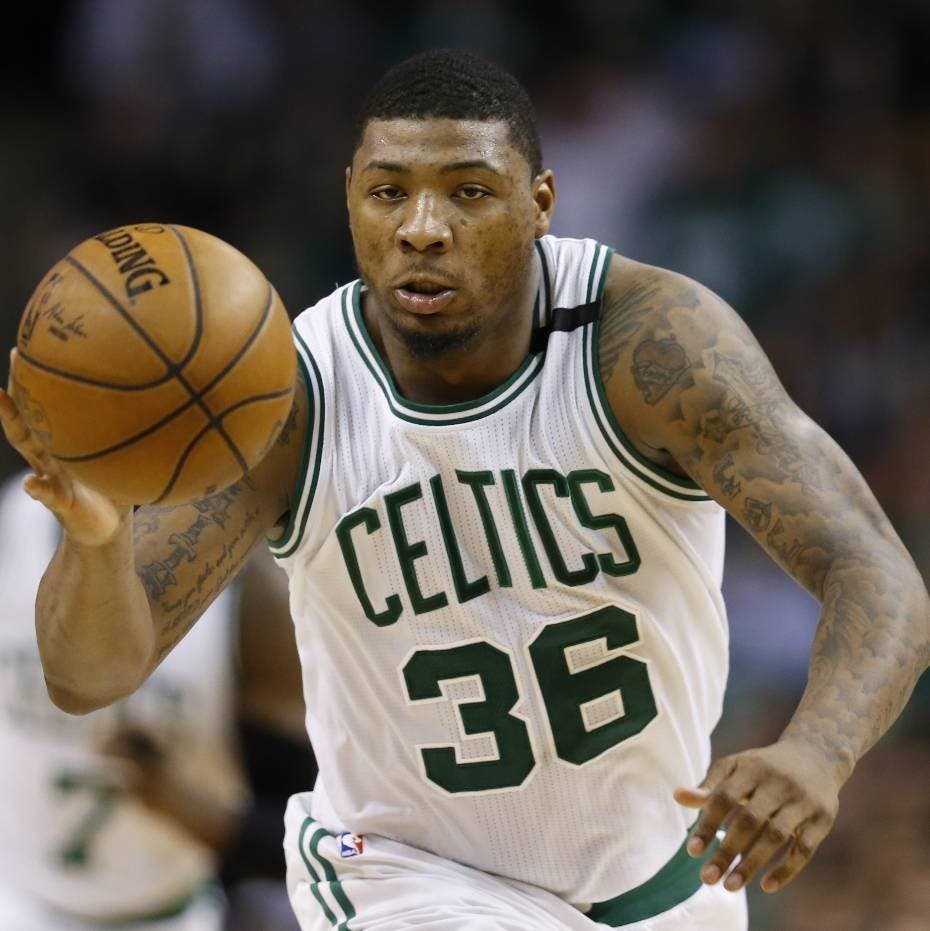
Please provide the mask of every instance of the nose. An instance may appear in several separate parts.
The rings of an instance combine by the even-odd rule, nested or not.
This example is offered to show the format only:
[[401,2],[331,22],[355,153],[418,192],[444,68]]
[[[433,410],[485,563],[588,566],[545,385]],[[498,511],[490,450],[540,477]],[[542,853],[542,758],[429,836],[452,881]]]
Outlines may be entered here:
[[404,251],[428,252],[441,254],[449,250],[452,243],[452,231],[448,221],[443,215],[439,199],[427,193],[423,193],[408,202],[408,208],[395,234],[395,242]]

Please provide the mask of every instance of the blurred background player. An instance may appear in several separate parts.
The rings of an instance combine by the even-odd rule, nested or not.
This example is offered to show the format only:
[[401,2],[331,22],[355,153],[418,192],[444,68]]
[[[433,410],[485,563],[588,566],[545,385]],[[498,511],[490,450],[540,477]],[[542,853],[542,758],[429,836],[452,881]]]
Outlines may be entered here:
[[82,717],[66,715],[49,702],[41,668],[34,631],[34,588],[57,541],[57,522],[20,489],[20,476],[0,488],[0,536],[7,542],[0,565],[3,622],[0,626],[0,759],[0,831],[8,840],[0,853],[0,931],[89,931],[103,926],[154,931],[289,931],[296,927],[283,888],[282,814],[287,795],[316,775],[303,728],[303,709],[284,576],[263,553],[256,557],[238,586],[224,593],[198,627],[140,691],[119,704]]

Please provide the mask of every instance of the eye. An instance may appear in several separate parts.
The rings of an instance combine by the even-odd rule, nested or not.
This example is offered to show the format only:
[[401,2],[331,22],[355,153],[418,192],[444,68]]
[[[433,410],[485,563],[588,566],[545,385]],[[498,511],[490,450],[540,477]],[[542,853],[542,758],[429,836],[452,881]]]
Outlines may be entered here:
[[455,196],[462,200],[471,201],[476,201],[492,195],[491,192],[485,188],[474,184],[465,184],[456,189]]
[[380,187],[370,192],[370,196],[378,200],[388,202],[400,199],[404,196],[404,192],[398,187],[389,185]]

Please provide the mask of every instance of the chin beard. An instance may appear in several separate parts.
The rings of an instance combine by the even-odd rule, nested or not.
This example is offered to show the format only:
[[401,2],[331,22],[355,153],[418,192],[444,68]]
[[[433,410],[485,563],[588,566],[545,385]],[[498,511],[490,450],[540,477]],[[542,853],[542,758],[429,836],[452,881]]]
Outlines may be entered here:
[[392,316],[388,315],[387,319],[395,333],[412,355],[422,360],[432,359],[450,352],[468,347],[475,339],[480,331],[479,323],[473,322],[444,333],[434,333],[408,329],[400,325]]

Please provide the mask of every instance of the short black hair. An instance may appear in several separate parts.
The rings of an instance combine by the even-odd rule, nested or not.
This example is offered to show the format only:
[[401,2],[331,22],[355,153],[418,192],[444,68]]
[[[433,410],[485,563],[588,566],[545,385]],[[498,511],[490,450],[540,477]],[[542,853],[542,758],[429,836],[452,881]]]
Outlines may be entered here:
[[460,120],[503,121],[508,125],[511,141],[526,159],[534,177],[542,171],[542,154],[533,108],[528,93],[513,75],[475,53],[459,49],[434,49],[414,55],[389,69],[373,87],[363,105],[357,119],[354,152],[358,149],[368,123],[376,119],[413,119],[444,118]]

